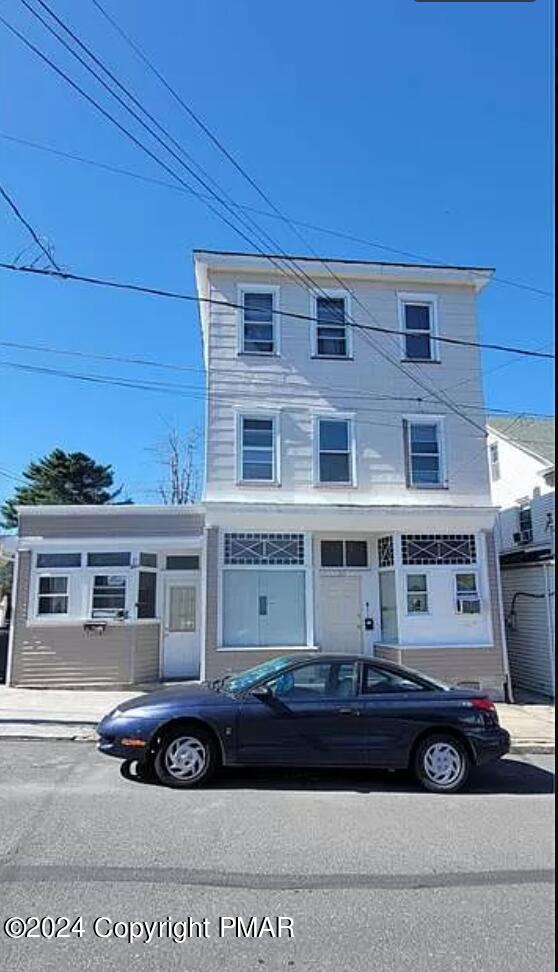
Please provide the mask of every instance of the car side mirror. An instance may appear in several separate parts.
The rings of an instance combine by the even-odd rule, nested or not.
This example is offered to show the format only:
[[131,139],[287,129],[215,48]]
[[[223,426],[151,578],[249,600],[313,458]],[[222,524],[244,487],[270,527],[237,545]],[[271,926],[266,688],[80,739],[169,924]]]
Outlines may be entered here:
[[267,685],[261,685],[257,686],[250,691],[251,696],[262,701],[266,701],[270,700],[273,696],[272,690]]

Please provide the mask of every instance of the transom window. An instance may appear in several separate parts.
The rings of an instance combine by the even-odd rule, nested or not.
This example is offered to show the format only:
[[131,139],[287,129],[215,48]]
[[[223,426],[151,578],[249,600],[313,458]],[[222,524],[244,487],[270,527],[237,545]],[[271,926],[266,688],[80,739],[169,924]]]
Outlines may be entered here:
[[53,615],[68,614],[68,576],[40,576],[38,587],[38,602],[37,613],[40,615]]
[[403,535],[401,540],[402,546],[402,560],[404,565],[452,565],[476,563],[476,544],[474,535]]
[[275,326],[274,315],[274,293],[253,292],[247,291],[243,293],[242,348],[244,353],[265,354],[272,354],[276,352]]
[[200,560],[199,555],[170,555],[166,557],[165,562],[166,570],[199,570],[200,564]]
[[87,554],[87,566],[94,567],[130,566],[131,562],[131,552],[117,552],[91,552]]
[[276,479],[275,462],[275,423],[273,418],[259,418],[242,416],[240,420],[241,426],[241,477],[242,481],[267,482],[272,482]]
[[276,534],[226,533],[224,543],[224,561],[226,565],[304,565],[304,534]]
[[410,614],[427,614],[429,609],[428,598],[428,593],[427,574],[406,574],[407,598],[407,612]]
[[91,617],[96,618],[106,617],[111,618],[124,616],[126,607],[126,577],[122,575],[103,574],[94,576],[92,598]]
[[81,566],[81,553],[38,553],[36,559],[36,564],[37,568],[45,568],[49,569],[64,568],[72,568]]
[[368,546],[366,541],[356,540],[323,540],[321,543],[321,567],[341,567],[366,568],[368,565]]
[[319,483],[352,483],[351,456],[351,422],[347,419],[319,419],[318,425],[319,443]]
[[404,301],[402,307],[403,345],[403,353],[405,359],[420,361],[434,360],[436,356],[434,347],[433,334],[434,323],[433,318],[433,306],[431,302]]
[[386,536],[378,539],[377,543],[378,547],[378,562],[380,568],[392,567],[394,564],[394,545],[392,536]]
[[317,356],[336,357],[347,357],[349,353],[346,313],[346,302],[344,297],[316,297],[316,352]]
[[407,425],[408,431],[407,441],[410,484],[414,486],[435,486],[442,485],[441,440],[441,430],[438,422],[425,422],[409,421]]

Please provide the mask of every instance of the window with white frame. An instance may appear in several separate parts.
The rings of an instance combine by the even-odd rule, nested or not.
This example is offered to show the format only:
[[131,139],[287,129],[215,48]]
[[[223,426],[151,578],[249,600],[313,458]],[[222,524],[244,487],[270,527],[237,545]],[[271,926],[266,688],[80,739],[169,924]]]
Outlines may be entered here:
[[126,590],[127,580],[125,575],[119,574],[98,574],[93,576],[91,618],[123,618],[126,614]]
[[346,298],[341,296],[316,297],[315,306],[316,321],[315,326],[315,346],[314,353],[318,356],[340,358],[347,358],[350,354],[349,339],[346,309]]
[[405,442],[407,453],[408,479],[411,486],[425,487],[440,486],[444,485],[444,476],[442,456],[442,429],[440,421],[430,420],[407,420],[406,425],[406,431]]
[[351,441],[352,425],[350,419],[318,419],[318,478],[320,483],[329,484],[351,484],[353,479],[352,472],[352,445]]
[[406,576],[407,600],[407,614],[427,614],[429,610],[427,574],[422,573],[408,573]]
[[38,579],[38,583],[37,616],[67,615],[69,612],[69,576],[65,575],[40,575]]
[[276,460],[275,421],[273,417],[240,416],[240,444],[241,448],[240,463],[240,477],[242,481],[265,482],[273,482],[276,478]]
[[420,296],[401,295],[399,304],[400,322],[402,333],[402,355],[404,359],[420,362],[437,360],[438,354],[435,340],[436,322],[436,301],[432,298],[427,299]]
[[368,543],[364,540],[322,540],[320,546],[320,559],[322,567],[368,568]]
[[275,319],[275,298],[273,292],[251,291],[247,290],[242,292],[242,316],[241,349],[246,354],[273,354],[277,352],[276,326]]
[[489,455],[491,478],[494,482],[499,480],[501,475],[500,469],[499,448],[497,442],[494,442],[489,445]]
[[457,612],[461,614],[479,614],[481,610],[481,603],[478,586],[478,578],[476,572],[460,572],[455,575],[455,583],[456,605]]
[[524,543],[528,543],[532,542],[533,536],[533,522],[532,509],[529,504],[525,504],[520,507],[518,515],[520,538],[520,542]]

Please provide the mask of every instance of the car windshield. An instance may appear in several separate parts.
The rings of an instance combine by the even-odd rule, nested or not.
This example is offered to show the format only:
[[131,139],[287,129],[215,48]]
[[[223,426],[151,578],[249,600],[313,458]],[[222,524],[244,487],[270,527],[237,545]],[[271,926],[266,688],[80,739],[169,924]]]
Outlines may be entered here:
[[245,691],[267,676],[271,676],[281,671],[291,663],[292,659],[288,657],[281,657],[273,659],[235,675],[228,676],[219,681],[219,687],[226,691],[234,693]]

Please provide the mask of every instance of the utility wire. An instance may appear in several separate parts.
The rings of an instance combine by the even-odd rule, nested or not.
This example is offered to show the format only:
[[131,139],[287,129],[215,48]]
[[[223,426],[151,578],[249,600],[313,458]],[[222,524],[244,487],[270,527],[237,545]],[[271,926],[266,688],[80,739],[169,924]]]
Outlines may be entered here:
[[[127,169],[82,156],[75,153],[71,153],[40,143],[18,137],[1,131],[0,138],[29,148],[48,153],[54,156],[76,162],[145,183],[154,185],[191,196],[191,192],[176,184]],[[393,253],[422,261],[432,267],[437,266],[442,268],[448,266],[448,262],[436,259],[391,246],[381,241],[374,241],[352,234],[346,233],[312,223],[290,218],[291,222],[296,226],[340,239],[361,244],[370,248]],[[518,281],[509,280],[494,274],[491,278],[491,282],[511,286],[538,294],[542,296],[553,297],[553,292],[531,286]],[[282,219],[284,218],[263,209],[231,201],[235,208],[271,219]]]
[[10,196],[4,187],[0,184],[0,193],[18,219],[26,229],[35,243],[46,257],[55,270],[60,271],[60,268],[32,226],[23,215],[14,201]]
[[[120,290],[146,294],[153,296],[221,307],[225,309],[243,309],[243,304],[235,302],[202,297],[164,289],[103,278],[76,274],[68,271],[51,271],[47,269],[24,267],[0,261],[0,269],[85,283]],[[532,357],[554,360],[554,355],[548,352],[516,347],[442,336],[436,336],[436,342],[523,355]],[[354,321],[348,321],[349,326],[355,327],[360,331],[370,331],[401,336],[401,330],[365,324]],[[318,319],[314,316],[283,310],[272,310],[275,315],[316,323]]]
[[[122,363],[158,369],[207,375],[207,369],[179,363],[173,363],[151,358],[104,352],[89,352],[72,349],[1,340],[0,347],[82,359]],[[435,400],[415,396],[379,395],[351,387],[319,383],[319,391],[328,390],[328,400],[334,394],[385,403],[381,409],[368,409],[368,411],[381,411],[387,414],[400,410],[391,410],[386,406],[390,403],[408,403],[418,405],[433,404]],[[211,368],[214,379],[222,383],[229,383],[242,381],[243,376],[234,368]],[[470,403],[458,402],[459,407],[491,414],[517,416],[517,411]],[[281,374],[280,379],[282,384],[290,387],[298,393],[311,393],[312,389],[304,380],[290,380]],[[278,376],[270,376],[265,371],[260,378],[254,378],[250,368],[250,387],[261,385],[266,386],[277,386]],[[523,412],[526,417],[549,419],[555,417],[547,413]]]
[[[26,7],[60,42],[103,86],[156,140],[194,176],[199,183],[211,192],[212,196],[234,216],[236,212],[212,190],[204,180],[197,176],[190,166],[183,162],[153,130],[137,113],[126,104],[83,58],[72,49],[56,30],[51,27],[29,4],[26,0],[20,0]],[[482,431],[482,427],[472,419],[463,413],[453,404],[450,398],[436,391],[434,387],[429,385],[418,373],[414,367],[405,367],[387,351],[372,340],[369,335],[364,335],[365,340],[372,345],[378,354],[393,365],[399,372],[423,389],[429,391],[448,409],[458,415],[472,426]],[[311,289],[319,289],[324,296],[328,296],[295,260],[291,259],[287,265],[287,269],[280,268],[290,276],[295,266],[297,277],[301,275],[308,283]],[[349,289],[322,259],[315,254],[331,277],[349,290],[353,298],[371,319],[376,319],[362,303],[354,292]],[[273,264],[277,265],[277,256],[263,253],[258,245],[256,246],[260,253]],[[305,245],[310,246],[299,232],[285,216],[286,221]],[[255,227],[261,238],[261,230],[254,220],[249,220]],[[275,211],[280,215],[280,211],[274,204],[269,201]],[[109,76],[113,77],[107,69],[101,64],[102,68]],[[236,228],[237,232],[246,240],[245,234]],[[75,39],[75,35],[64,26],[65,30]],[[129,92],[121,84],[120,86],[130,98]],[[39,0],[45,9],[50,9],[44,4],[44,0]],[[207,203],[210,209],[215,212],[214,208],[211,204]],[[259,194],[267,198],[260,189]],[[101,63],[98,58],[96,58],[97,63]],[[136,139],[136,144],[142,144]],[[230,220],[224,219],[230,225]],[[287,256],[282,249],[283,256]],[[164,165],[159,158],[159,163]],[[264,234],[270,239],[269,234]],[[89,48],[85,48],[89,52]]]

